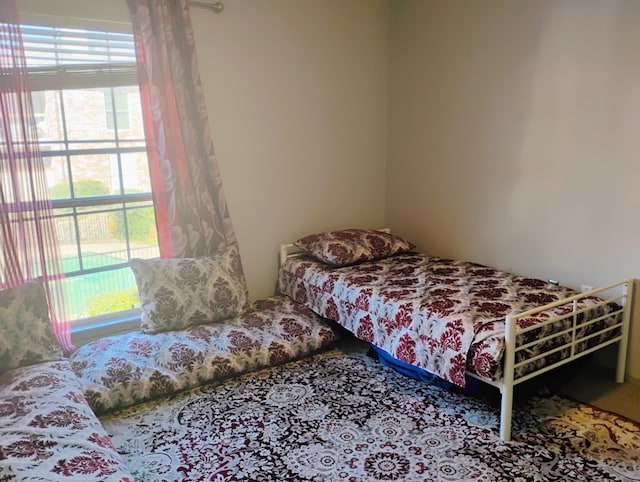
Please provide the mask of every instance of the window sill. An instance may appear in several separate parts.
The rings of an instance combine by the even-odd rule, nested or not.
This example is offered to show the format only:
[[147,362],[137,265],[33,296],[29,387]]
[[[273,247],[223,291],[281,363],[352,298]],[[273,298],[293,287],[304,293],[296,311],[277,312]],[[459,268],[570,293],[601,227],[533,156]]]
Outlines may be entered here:
[[116,318],[112,315],[109,317],[99,317],[83,320],[83,323],[72,327],[71,332],[72,343],[77,347],[103,337],[134,331],[138,329],[140,325],[140,310],[130,310],[132,311],[120,313]]

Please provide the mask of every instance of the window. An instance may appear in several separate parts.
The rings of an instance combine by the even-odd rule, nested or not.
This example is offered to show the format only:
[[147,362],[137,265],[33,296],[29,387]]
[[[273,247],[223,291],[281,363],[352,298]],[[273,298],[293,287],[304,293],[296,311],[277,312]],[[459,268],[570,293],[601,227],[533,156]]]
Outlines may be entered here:
[[106,119],[107,129],[120,129],[124,130],[130,128],[129,109],[129,104],[128,97],[130,94],[125,90],[115,90],[112,88],[105,90],[104,96]]
[[66,277],[63,290],[69,315],[76,327],[95,321],[95,317],[115,318],[139,306],[135,279],[128,265],[132,257],[150,258],[158,256],[157,235],[147,160],[139,92],[136,77],[133,35],[125,33],[65,28],[37,25],[23,25],[22,30],[31,81],[39,140],[45,161],[47,180],[53,201],[57,234],[59,238]]
[[32,101],[34,118],[36,125],[38,136],[44,135],[42,128],[44,122],[46,111],[46,103],[45,94],[42,92],[32,92]]

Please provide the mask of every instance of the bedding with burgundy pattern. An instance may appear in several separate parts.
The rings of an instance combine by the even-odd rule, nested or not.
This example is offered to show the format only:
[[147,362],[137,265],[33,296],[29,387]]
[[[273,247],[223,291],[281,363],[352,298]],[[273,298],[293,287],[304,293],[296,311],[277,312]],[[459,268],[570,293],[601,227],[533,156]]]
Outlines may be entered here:
[[72,479],[81,481],[130,482],[134,480],[122,458],[113,446],[108,435],[86,401],[80,382],[66,360],[44,362],[8,371],[0,376],[0,481],[55,481]]
[[227,377],[296,359],[329,347],[337,340],[337,335],[321,317],[285,296],[277,296],[253,302],[248,310],[237,316],[215,323],[192,326],[182,330],[153,333],[134,332],[102,338],[79,348],[70,358],[71,365],[83,384],[88,401],[96,413],[100,414],[126,407]]
[[0,376],[0,481],[27,480],[55,481],[71,478],[84,481],[128,482],[134,481],[121,457],[115,450],[97,415],[260,368],[276,365],[327,349],[337,341],[338,335],[321,317],[285,296],[277,296],[256,301],[239,315],[221,321],[158,333],[133,332],[102,338],[79,348],[68,360],[45,361],[10,370]]
[[[380,348],[398,360],[421,368],[459,386],[465,386],[467,370],[489,380],[501,378],[504,347],[505,315],[522,312],[576,294],[573,290],[536,279],[520,276],[475,263],[441,258],[418,253],[403,253],[350,266],[336,268],[309,255],[299,255],[288,258],[279,271],[279,290],[324,317],[337,322],[359,338]],[[517,362],[526,358],[534,360],[517,367],[516,374],[521,375],[569,356],[568,348],[546,356],[535,357],[571,340],[570,318],[518,336],[516,344],[520,345],[565,331],[544,344],[538,343],[517,356]],[[595,334],[577,346],[579,352],[616,335],[617,331],[596,333],[619,320],[606,314],[620,308],[613,303],[602,308],[589,308],[600,302],[598,298],[590,297],[579,300],[578,309],[585,311],[579,315],[578,322],[600,316],[602,321],[577,329],[578,337]],[[517,322],[523,328],[571,311],[571,305],[563,305]]]

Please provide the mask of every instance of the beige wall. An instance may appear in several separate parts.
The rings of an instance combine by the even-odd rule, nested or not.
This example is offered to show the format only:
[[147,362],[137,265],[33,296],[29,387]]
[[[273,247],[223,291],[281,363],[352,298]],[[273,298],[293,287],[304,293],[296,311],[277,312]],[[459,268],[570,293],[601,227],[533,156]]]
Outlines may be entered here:
[[[415,241],[425,252],[473,260],[544,279],[553,278],[568,286],[597,285],[628,277],[640,277],[640,191],[640,54],[640,2],[633,0],[553,0],[518,3],[510,0],[456,1],[394,0],[391,4],[390,33],[389,156],[387,170],[387,218],[392,228]],[[640,378],[640,316],[635,316],[630,369],[633,378]]]
[[271,295],[276,284],[278,245],[317,230],[355,226],[376,227],[384,225],[387,118],[387,4],[385,0],[235,0],[225,2],[225,10],[221,15],[195,7],[191,9],[199,61],[213,135],[231,215],[237,236],[252,298]]

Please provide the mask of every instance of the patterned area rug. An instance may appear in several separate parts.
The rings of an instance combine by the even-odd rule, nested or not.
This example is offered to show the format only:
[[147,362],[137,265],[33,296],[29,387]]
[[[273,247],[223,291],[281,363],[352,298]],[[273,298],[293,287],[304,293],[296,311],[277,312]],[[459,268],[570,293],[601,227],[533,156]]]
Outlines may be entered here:
[[513,442],[503,444],[498,437],[499,412],[476,399],[404,377],[362,354],[345,354],[336,350],[317,356],[246,375],[218,385],[211,385],[101,418],[117,449],[125,456],[137,480],[144,481],[448,481],[478,480],[489,481],[517,480],[522,481],[570,480],[575,481],[640,480],[640,426],[615,415],[559,397],[533,398],[515,408]]

